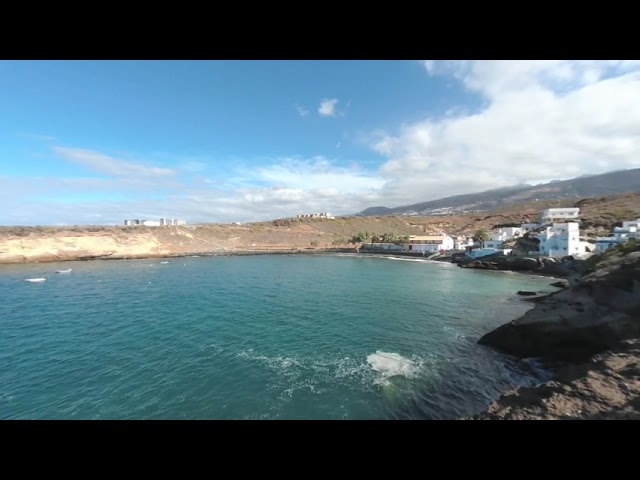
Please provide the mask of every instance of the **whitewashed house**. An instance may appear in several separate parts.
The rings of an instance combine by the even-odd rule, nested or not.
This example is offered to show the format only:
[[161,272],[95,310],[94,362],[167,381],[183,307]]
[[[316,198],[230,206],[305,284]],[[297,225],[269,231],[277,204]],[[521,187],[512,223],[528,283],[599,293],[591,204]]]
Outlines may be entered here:
[[437,252],[441,250],[445,251],[454,249],[454,242],[453,238],[447,235],[427,236],[419,236],[413,235],[409,237],[409,241],[406,243],[407,251],[423,253],[433,252]]
[[540,224],[543,225],[551,224],[555,222],[560,222],[564,223],[569,222],[574,222],[579,219],[579,208],[550,208],[540,212]]
[[518,237],[522,235],[522,229],[519,227],[506,227],[496,230],[492,231],[490,240],[484,241],[481,248],[491,248],[500,249],[503,243],[504,242],[513,238]]
[[578,222],[568,222],[566,223],[555,223],[551,226],[547,226],[538,236],[539,242],[539,254],[552,257],[562,257],[570,255],[574,256],[585,253],[585,246],[581,245],[579,227]]
[[473,239],[470,237],[457,237],[455,238],[454,239],[454,249],[457,250],[464,250],[467,248],[465,247],[470,247],[474,245]]
[[640,218],[636,220],[626,221],[622,222],[622,228],[630,228],[635,227],[636,229],[636,233],[640,231]]

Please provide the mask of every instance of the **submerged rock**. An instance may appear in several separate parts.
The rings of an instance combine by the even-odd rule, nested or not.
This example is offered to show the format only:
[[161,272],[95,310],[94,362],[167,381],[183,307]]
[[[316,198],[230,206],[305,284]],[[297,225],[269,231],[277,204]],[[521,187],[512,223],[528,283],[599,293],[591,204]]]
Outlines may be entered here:
[[535,296],[536,294],[536,292],[528,291],[518,291],[517,293],[518,295],[527,296]]
[[550,284],[550,285],[559,288],[569,288],[570,286],[570,282],[567,280],[563,279],[561,280]]

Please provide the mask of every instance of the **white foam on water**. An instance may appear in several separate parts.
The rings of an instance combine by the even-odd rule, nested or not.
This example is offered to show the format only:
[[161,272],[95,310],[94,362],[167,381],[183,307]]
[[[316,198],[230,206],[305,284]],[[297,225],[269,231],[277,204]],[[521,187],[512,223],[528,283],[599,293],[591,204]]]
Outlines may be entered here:
[[385,352],[378,350],[377,352],[368,356],[367,361],[373,370],[381,374],[383,379],[386,379],[395,376],[403,376],[407,378],[414,378],[420,368],[420,364],[401,355],[396,353]]

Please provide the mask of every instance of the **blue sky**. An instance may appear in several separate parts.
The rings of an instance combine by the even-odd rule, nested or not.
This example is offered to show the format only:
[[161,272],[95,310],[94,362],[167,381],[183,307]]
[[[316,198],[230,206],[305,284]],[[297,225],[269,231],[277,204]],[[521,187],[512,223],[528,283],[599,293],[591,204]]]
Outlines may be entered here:
[[533,183],[640,165],[638,130],[640,126],[640,65],[633,61],[65,61],[0,61],[0,203],[0,224],[121,224],[124,218],[179,217],[193,223],[263,220],[319,211],[348,214],[376,205],[393,206],[520,183]]

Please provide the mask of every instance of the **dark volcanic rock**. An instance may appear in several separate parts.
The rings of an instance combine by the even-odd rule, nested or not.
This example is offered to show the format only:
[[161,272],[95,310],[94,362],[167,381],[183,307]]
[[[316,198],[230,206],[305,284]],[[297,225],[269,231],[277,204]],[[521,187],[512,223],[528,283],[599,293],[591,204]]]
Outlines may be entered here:
[[518,295],[527,296],[535,296],[536,294],[536,292],[528,291],[518,291],[517,293]]
[[640,340],[636,339],[623,342],[610,351],[596,356],[586,363],[561,369],[551,381],[532,388],[520,387],[507,392],[489,406],[485,412],[471,419],[576,419],[640,419]]
[[483,336],[478,342],[518,357],[537,357],[573,361],[582,361],[594,354],[613,347],[623,340],[631,338],[640,338],[640,251],[610,260],[609,264],[582,278],[576,285],[540,299],[534,308],[521,317]]
[[563,279],[561,280],[550,284],[550,285],[559,288],[569,288],[570,286],[570,282],[567,280]]

